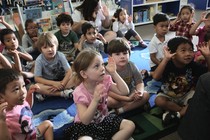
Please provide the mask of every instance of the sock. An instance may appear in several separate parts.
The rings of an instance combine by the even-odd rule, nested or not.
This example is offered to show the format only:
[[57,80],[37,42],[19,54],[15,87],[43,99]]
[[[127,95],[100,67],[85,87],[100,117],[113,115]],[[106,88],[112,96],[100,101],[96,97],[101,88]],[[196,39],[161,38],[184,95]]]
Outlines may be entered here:
[[118,112],[119,114],[124,113],[124,109],[122,107],[118,109]]

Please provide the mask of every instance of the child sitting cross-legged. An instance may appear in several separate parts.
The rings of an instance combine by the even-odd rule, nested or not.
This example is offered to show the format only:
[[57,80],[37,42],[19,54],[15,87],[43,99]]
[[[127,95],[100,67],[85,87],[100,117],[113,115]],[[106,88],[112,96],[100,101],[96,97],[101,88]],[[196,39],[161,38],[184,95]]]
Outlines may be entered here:
[[[41,53],[37,58],[35,62],[35,68],[34,75],[35,81],[40,87],[40,88],[37,92],[45,95],[52,96],[59,96],[67,98],[70,98],[73,90],[70,88],[74,85],[71,77],[72,73],[70,66],[64,54],[58,51],[57,52],[58,45],[58,41],[54,34],[50,33],[44,33],[39,36],[37,43],[37,47],[38,49]],[[39,100],[43,100],[42,96]],[[38,93],[37,96],[39,95]]]
[[133,62],[129,61],[130,51],[130,47],[126,40],[122,38],[116,38],[109,42],[108,47],[108,53],[114,60],[116,64],[116,70],[117,72],[125,82],[129,88],[130,92],[128,96],[124,96],[116,94],[112,92],[109,92],[108,103],[108,107],[116,109],[116,113],[119,114],[123,113],[142,106],[143,107],[145,103],[149,100],[149,96],[148,92],[144,90],[144,85],[141,74],[140,73],[138,69]]
[[47,120],[46,120],[36,127],[33,125],[32,120],[33,114],[31,110],[31,101],[34,90],[36,90],[37,86],[33,84],[30,88],[28,94],[27,92],[23,76],[20,73],[13,69],[0,69],[0,139],[3,140],[36,140],[38,139],[53,140],[53,127],[51,122]]
[[189,99],[193,97],[194,93],[194,88],[199,77],[201,75],[205,73],[210,70],[210,52],[209,47],[205,45],[205,43],[201,44],[198,47],[204,57],[205,57],[208,67],[206,67],[193,61],[194,55],[193,47],[193,43],[188,39],[184,37],[176,37],[169,40],[168,44],[168,48],[164,48],[165,55],[163,59],[154,72],[153,77],[156,81],[161,79],[163,83],[159,92],[155,100],[155,104],[166,111],[162,117],[163,125],[167,125],[173,122],[178,121],[180,117],[184,116],[187,108]]

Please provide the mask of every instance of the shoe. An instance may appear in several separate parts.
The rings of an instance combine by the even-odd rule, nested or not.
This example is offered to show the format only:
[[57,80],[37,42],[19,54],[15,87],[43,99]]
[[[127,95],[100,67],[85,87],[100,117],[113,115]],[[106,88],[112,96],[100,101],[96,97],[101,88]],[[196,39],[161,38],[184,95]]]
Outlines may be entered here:
[[44,101],[45,99],[44,95],[37,93],[35,94],[37,95],[35,95],[39,102],[40,101]]
[[180,113],[179,112],[175,112],[171,111],[169,112],[165,112],[162,116],[162,122],[163,126],[167,126],[173,123],[177,123],[179,121],[180,117]]
[[63,91],[63,97],[66,99],[73,99],[73,94],[72,94],[74,90],[72,89],[66,89],[64,90]]

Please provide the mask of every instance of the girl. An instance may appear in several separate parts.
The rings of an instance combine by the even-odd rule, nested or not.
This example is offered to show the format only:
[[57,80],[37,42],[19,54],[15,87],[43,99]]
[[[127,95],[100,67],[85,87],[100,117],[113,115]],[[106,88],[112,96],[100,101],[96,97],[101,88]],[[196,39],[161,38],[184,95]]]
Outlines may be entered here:
[[41,53],[37,58],[35,62],[34,78],[37,83],[40,87],[40,89],[36,92],[50,96],[59,96],[67,98],[71,98],[72,89],[69,89],[72,87],[71,78],[70,80],[71,74],[71,69],[69,64],[64,54],[60,52],[57,51],[58,45],[58,41],[55,35],[51,33],[44,33],[39,36],[37,43],[37,47],[38,49]]
[[128,40],[133,36],[138,42],[139,40],[139,45],[143,47],[147,47],[146,43],[143,41],[139,34],[135,31],[133,22],[132,21],[132,16],[128,16],[128,15],[125,9],[121,8],[119,10],[118,8],[114,14],[114,21],[113,26],[112,28],[114,32],[116,32],[118,37],[124,37]]
[[[89,49],[85,49],[79,54],[74,62],[73,66],[75,73],[75,75],[81,82],[79,86],[77,86],[73,94],[75,103],[77,107],[77,113],[75,117],[75,123],[71,126],[65,130],[66,138],[72,140],[76,140],[82,136],[86,135],[92,137],[93,139],[108,140],[112,139],[114,140],[118,139],[123,140],[128,140],[132,134],[135,128],[134,122],[127,120],[123,119],[118,116],[114,114],[108,114],[107,105],[108,92],[112,91],[118,94],[124,95],[128,94],[129,90],[125,83],[116,72],[116,65],[113,59],[109,58],[106,68],[104,66],[103,58],[99,53],[93,50]],[[110,75],[105,75],[105,70],[106,69]],[[113,83],[112,78],[114,79],[115,83]]]
[[32,125],[32,120],[33,114],[31,110],[32,100],[33,92],[39,87],[35,85],[31,86],[28,93],[27,92],[24,81],[23,76],[15,70],[13,69],[0,69],[0,129],[0,139],[3,140],[34,140],[38,139],[43,138],[46,140],[53,140],[53,127],[51,122],[47,120],[42,123],[36,127]]
[[190,5],[185,5],[180,9],[180,13],[179,11],[177,18],[174,21],[170,22],[170,26],[169,30],[171,31],[175,31],[176,32],[176,36],[182,36],[186,37],[190,40],[192,40],[192,34],[191,36],[190,31],[191,27],[195,24],[193,21],[194,12],[194,8]]
[[27,19],[25,22],[25,27],[26,33],[23,35],[22,40],[22,45],[26,51],[27,52],[32,55],[34,61],[37,58],[40,53],[37,49],[36,47],[35,49],[35,43],[37,42],[38,38],[38,27],[37,23],[36,23],[31,19]]

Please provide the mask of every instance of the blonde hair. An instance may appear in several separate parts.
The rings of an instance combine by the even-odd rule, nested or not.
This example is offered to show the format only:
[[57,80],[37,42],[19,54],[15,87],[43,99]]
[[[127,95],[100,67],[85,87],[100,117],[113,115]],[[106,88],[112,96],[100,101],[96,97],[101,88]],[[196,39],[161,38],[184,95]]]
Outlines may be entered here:
[[94,50],[90,49],[85,49],[81,51],[74,61],[73,65],[73,69],[76,79],[78,79],[81,83],[84,79],[83,78],[80,74],[81,71],[83,70],[87,70],[88,68],[92,63],[92,62],[96,56],[101,56],[101,54]]
[[44,32],[46,33],[43,33],[39,36],[36,44],[36,48],[41,52],[41,48],[46,45],[47,45],[51,46],[55,44],[57,47],[58,49],[58,41],[55,35],[49,32]]

